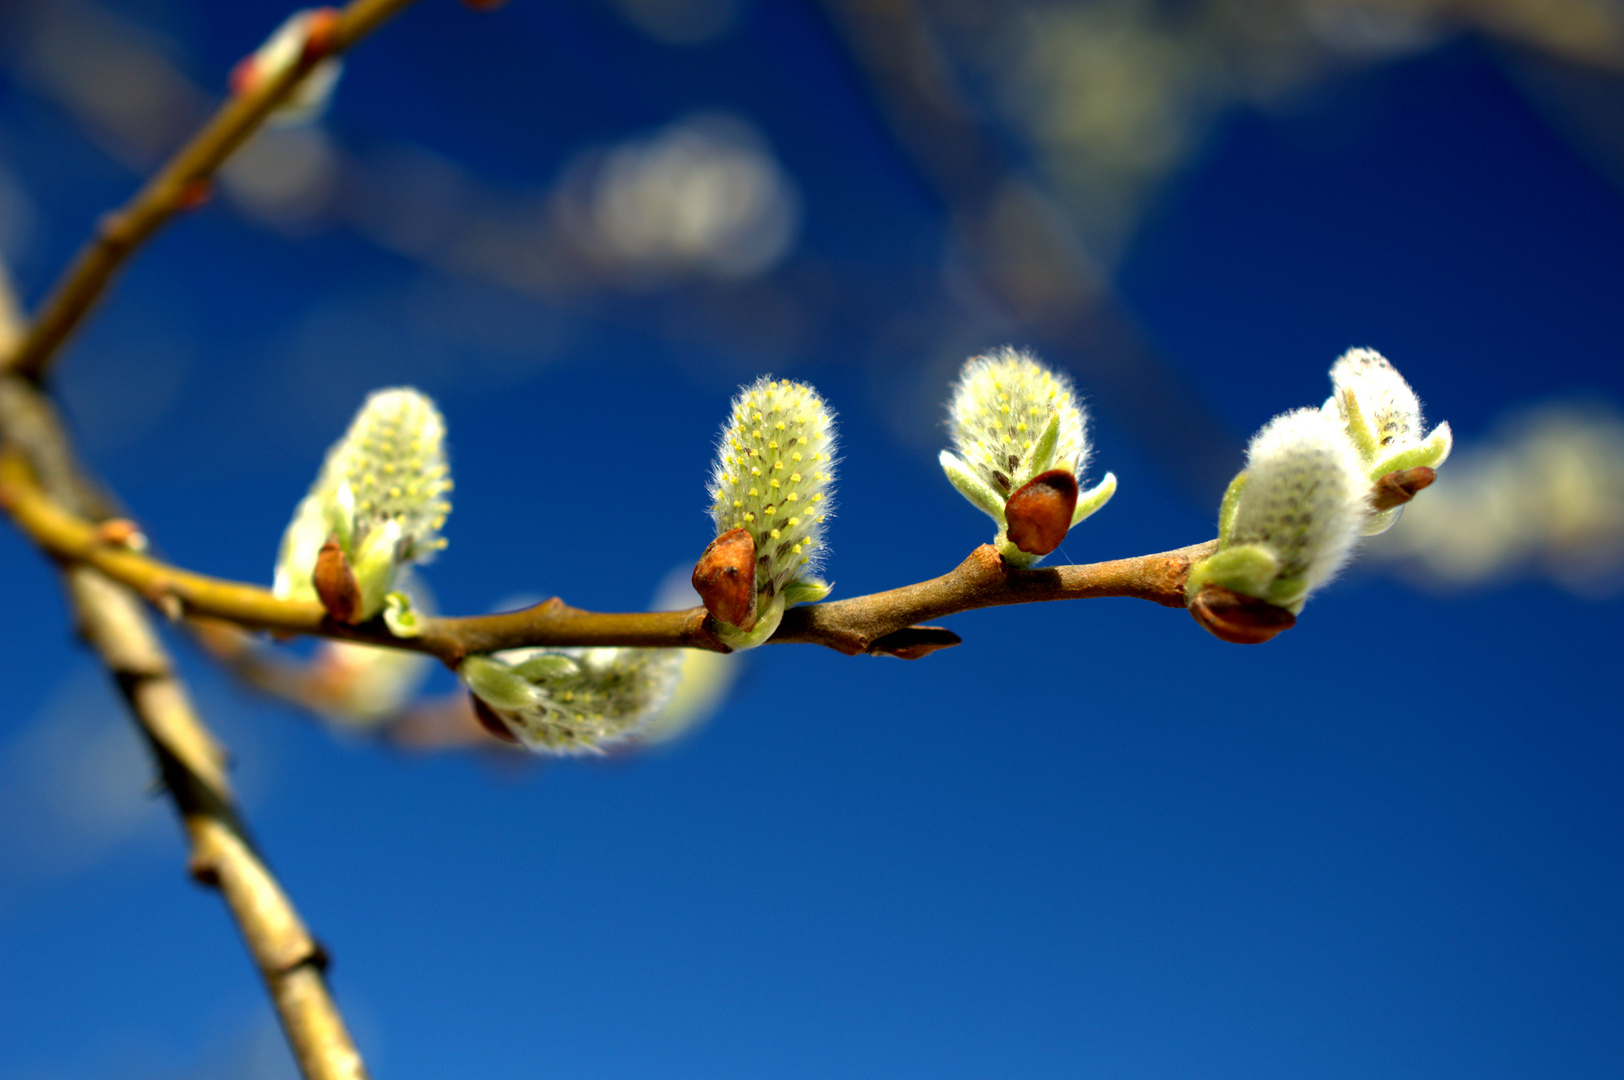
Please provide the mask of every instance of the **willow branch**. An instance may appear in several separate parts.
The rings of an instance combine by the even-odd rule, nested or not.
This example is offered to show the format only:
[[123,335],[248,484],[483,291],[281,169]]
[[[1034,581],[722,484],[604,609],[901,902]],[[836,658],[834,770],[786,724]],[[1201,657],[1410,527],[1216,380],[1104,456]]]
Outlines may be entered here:
[[[597,646],[689,647],[728,651],[715,636],[702,607],[679,612],[603,613],[576,609],[555,598],[521,611],[482,616],[426,618],[419,637],[396,638],[379,619],[354,627],[329,618],[319,603],[281,600],[262,587],[209,577],[166,564],[111,540],[108,532],[55,504],[39,486],[19,453],[0,454],[0,505],[35,543],[59,560],[90,566],[137,592],[172,617],[204,616],[250,628],[344,639],[428,652],[454,667],[467,655],[528,646]],[[957,568],[941,577],[866,596],[790,609],[771,641],[819,644],[849,655],[868,653],[914,658],[959,642],[956,634],[920,622],[981,607],[1126,595],[1182,609],[1189,565],[1212,552],[1211,542],[1174,551],[1088,565],[1030,569],[1012,569],[988,544],[976,549]]]
[[89,566],[66,566],[64,577],[83,635],[114,677],[158,764],[164,785],[181,816],[190,846],[188,870],[196,880],[220,890],[265,983],[305,1080],[362,1080],[368,1075],[327,986],[324,972],[327,958],[247,836],[224,771],[225,755],[197,716],[137,597]]
[[[113,676],[156,761],[167,792],[182,819],[190,845],[189,868],[195,878],[220,890],[262,975],[298,1063],[307,1080],[359,1080],[367,1075],[325,983],[326,958],[248,838],[225,771],[225,754],[194,711],[137,595],[83,561],[64,560],[63,576],[80,630]],[[33,497],[90,530],[96,527],[47,501],[47,495],[82,513],[103,516],[108,502],[81,474],[52,405],[30,381],[0,373],[0,433],[8,444],[3,459],[35,483]],[[44,490],[33,478],[44,477]]]
[[197,203],[210,179],[233,153],[246,142],[321,60],[341,54],[406,6],[412,0],[355,0],[343,9],[331,35],[324,38],[321,49],[307,48],[299,59],[248,92],[225,101],[210,120],[120,209],[103,216],[91,238],[42,304],[38,316],[5,365],[5,370],[37,382],[45,375],[52,360],[106,290],[115,275],[138,248],[178,213]]

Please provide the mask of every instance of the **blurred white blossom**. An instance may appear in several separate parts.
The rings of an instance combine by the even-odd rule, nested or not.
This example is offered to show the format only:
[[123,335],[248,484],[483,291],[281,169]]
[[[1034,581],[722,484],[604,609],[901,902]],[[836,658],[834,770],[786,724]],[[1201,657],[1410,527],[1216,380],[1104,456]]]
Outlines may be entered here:
[[756,276],[777,264],[792,248],[800,219],[799,191],[753,126],[734,116],[709,113],[687,117],[651,135],[630,139],[606,150],[585,153],[568,168],[559,189],[557,206],[566,233],[588,259],[653,279],[694,273],[722,279]]
[[1612,404],[1547,404],[1512,418],[1485,442],[1459,450],[1433,486],[1411,506],[1402,525],[1368,548],[1370,558],[1396,564],[1406,576],[1438,586],[1463,587],[1537,574],[1582,595],[1610,594],[1624,587],[1624,418]]

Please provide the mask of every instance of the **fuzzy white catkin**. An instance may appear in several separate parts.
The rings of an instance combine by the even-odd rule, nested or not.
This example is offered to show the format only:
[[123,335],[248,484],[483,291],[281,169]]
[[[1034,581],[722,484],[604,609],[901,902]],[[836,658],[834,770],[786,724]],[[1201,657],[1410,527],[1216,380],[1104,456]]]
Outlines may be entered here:
[[1359,456],[1339,422],[1316,409],[1305,408],[1278,416],[1259,431],[1249,444],[1245,486],[1241,493],[1224,547],[1253,544],[1267,549],[1279,563],[1278,582],[1301,582],[1300,599],[1330,580],[1349,560],[1369,511],[1370,488]]
[[1334,390],[1323,408],[1346,424],[1349,418],[1345,391],[1352,391],[1376,441],[1379,453],[1420,441],[1424,429],[1419,399],[1407,382],[1384,356],[1366,347],[1347,350],[1333,365],[1330,372]]
[[[1419,398],[1390,362],[1371,349],[1350,349],[1331,366],[1333,392],[1321,411],[1341,424],[1362,459],[1367,479],[1375,481],[1385,474],[1419,466],[1437,468],[1451,454],[1452,436],[1448,423],[1441,423],[1430,435],[1425,435]],[[1381,534],[1398,521],[1403,505],[1368,515],[1362,528],[1365,535]]]
[[370,608],[362,617],[375,614],[383,592],[392,586],[395,567],[428,561],[446,544],[440,533],[451,506],[446,497],[452,488],[444,447],[445,423],[430,398],[411,388],[392,388],[371,393],[344,435],[329,451],[315,484],[296,510],[281,544],[273,592],[280,598],[315,600],[311,579],[318,551],[330,535],[336,537],[358,575],[366,571],[362,557],[382,539],[387,550],[382,571],[388,579],[371,588],[363,581]]
[[485,702],[522,744],[536,753],[595,754],[636,734],[662,713],[674,694],[681,671],[681,650],[600,647],[551,650],[517,650],[466,659],[458,671],[465,685]]
[[1080,477],[1089,458],[1085,410],[1078,404],[1069,378],[1042,365],[1026,353],[1008,346],[968,360],[954,389],[949,408],[950,433],[957,457],[1002,497],[1007,497],[1016,485],[1017,476],[1033,470],[1022,470],[1023,462],[1036,445],[1052,411],[1059,415],[1059,434],[1051,467],[1068,469]]
[[722,430],[709,488],[711,512],[717,536],[742,526],[755,542],[757,591],[770,596],[782,592],[785,584],[812,574],[824,554],[823,527],[832,508],[835,439],[833,413],[813,388],[803,383],[764,377],[741,389],[733,402],[729,419]]

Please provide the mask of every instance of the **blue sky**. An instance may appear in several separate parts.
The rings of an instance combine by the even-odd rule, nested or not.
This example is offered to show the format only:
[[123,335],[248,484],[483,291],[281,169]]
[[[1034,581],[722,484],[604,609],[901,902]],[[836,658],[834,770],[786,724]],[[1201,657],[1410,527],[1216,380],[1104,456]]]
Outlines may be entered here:
[[[951,618],[965,644],[913,664],[777,646],[748,655],[722,709],[688,741],[646,755],[538,764],[476,754],[414,755],[342,735],[240,690],[177,642],[204,712],[233,748],[255,836],[334,961],[333,984],[377,1077],[1391,1078],[1616,1077],[1624,1063],[1624,894],[1616,595],[1584,598],[1523,571],[1461,591],[1417,589],[1366,561],[1309,603],[1298,628],[1262,648],[1223,646],[1180,613],[1125,599],[992,610]],[[58,385],[91,460],[175,562],[264,583],[286,518],[366,389],[411,382],[437,398],[447,418],[457,490],[447,550],[427,575],[445,611],[473,613],[522,592],[604,610],[636,609],[710,538],[704,486],[713,440],[735,386],[765,372],[811,380],[840,413],[843,460],[827,570],[844,597],[944,573],[990,531],[936,469],[950,330],[971,350],[1024,340],[1007,318],[928,325],[964,297],[945,271],[942,204],[892,139],[820,14],[796,2],[761,0],[717,41],[684,48],[654,45],[596,6],[518,2],[493,17],[424,3],[355,54],[323,130],[383,192],[408,144],[455,164],[518,217],[585,146],[641,136],[703,109],[745,117],[796,187],[795,249],[760,280],[524,290],[388,249],[350,217],[275,228],[223,197],[159,238],[64,357]],[[1187,470],[1234,471],[1245,437],[1277,412],[1323,400],[1332,359],[1353,344],[1385,351],[1466,447],[1533,401],[1620,401],[1617,298],[1624,281],[1624,199],[1520,92],[1507,46],[1458,36],[1413,55],[1328,76],[1281,108],[1227,108],[1155,197],[1110,276],[1131,322],[1230,436]],[[185,879],[181,838],[98,671],[75,644],[51,569],[11,530],[0,530],[6,594],[0,725],[0,1078],[289,1076],[263,994],[220,903]],[[129,193],[137,178],[12,56],[0,93],[0,161],[29,214],[8,255],[24,298],[37,299],[99,213]],[[1121,490],[1056,556],[1080,563],[1180,546],[1212,535],[1215,511],[1156,444],[1094,399],[1096,467],[1117,473]],[[143,0],[123,15],[167,35],[182,70],[211,86],[280,14],[270,5]],[[1090,393],[1089,356],[1045,354]]]

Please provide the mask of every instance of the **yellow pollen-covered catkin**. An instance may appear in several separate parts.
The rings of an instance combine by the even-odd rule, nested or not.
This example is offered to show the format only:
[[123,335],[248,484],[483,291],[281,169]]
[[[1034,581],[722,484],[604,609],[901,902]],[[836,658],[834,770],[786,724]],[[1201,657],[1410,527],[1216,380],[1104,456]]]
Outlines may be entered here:
[[827,463],[832,459],[833,437],[829,411],[812,387],[794,381],[763,378],[743,389],[731,411],[732,421],[724,430],[718,445],[756,461],[742,485],[722,454],[711,478],[712,512],[717,535],[744,526],[755,539],[758,592],[775,594],[808,570],[800,552],[811,548],[812,533],[821,526],[802,517],[778,518],[780,509],[822,500],[832,484],[832,470],[803,471],[803,462]]

